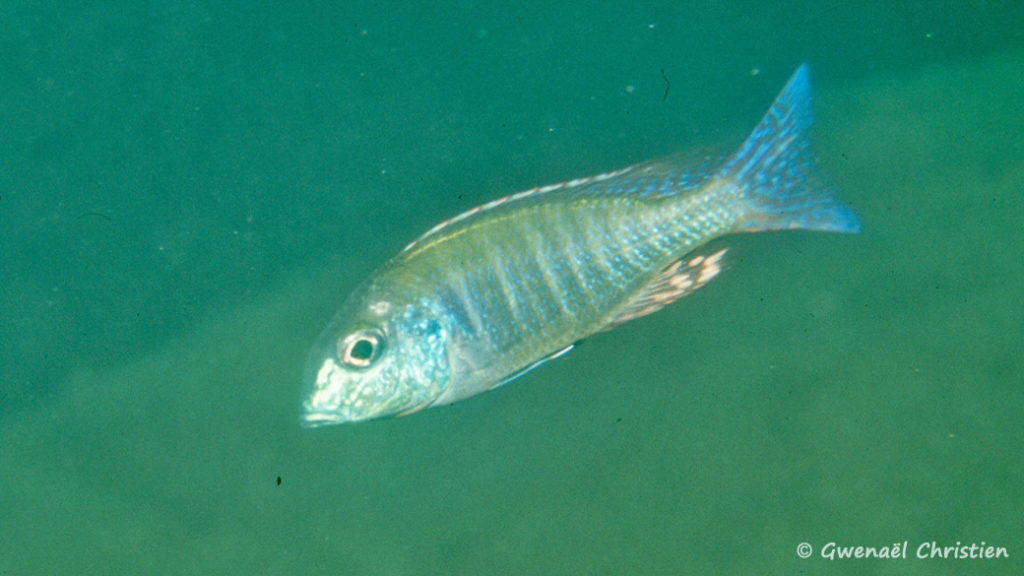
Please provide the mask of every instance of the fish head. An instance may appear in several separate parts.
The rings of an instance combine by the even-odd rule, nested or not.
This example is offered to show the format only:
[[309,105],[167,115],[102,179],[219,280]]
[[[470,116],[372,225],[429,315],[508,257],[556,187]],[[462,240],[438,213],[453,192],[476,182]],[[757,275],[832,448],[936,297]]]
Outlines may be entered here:
[[450,373],[447,350],[450,332],[442,317],[426,302],[401,303],[395,300],[364,296],[351,298],[317,340],[307,365],[305,376],[306,393],[303,404],[302,423],[306,428],[408,414],[430,406],[444,393],[448,386]]

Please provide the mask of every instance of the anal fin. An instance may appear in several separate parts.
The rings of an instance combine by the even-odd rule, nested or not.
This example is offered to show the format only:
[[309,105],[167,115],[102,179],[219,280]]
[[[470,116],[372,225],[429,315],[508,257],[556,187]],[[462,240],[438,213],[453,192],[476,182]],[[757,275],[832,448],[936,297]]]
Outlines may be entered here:
[[636,295],[602,330],[608,330],[639,317],[650,314],[704,286],[719,274],[723,268],[722,259],[727,249],[722,249],[709,255],[690,256],[675,262],[664,269],[661,274]]

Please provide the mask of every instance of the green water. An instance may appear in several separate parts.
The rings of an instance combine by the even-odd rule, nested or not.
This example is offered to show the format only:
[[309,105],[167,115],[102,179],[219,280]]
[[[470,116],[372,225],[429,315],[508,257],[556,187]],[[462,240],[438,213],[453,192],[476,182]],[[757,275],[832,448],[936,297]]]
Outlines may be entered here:
[[[357,8],[253,2],[245,5],[8,2],[0,11],[0,576],[54,574],[1019,574],[1024,572],[1024,234],[1024,11],[1018,3],[886,3],[858,8],[849,3],[613,4],[386,4]],[[419,233],[448,216],[501,195],[697,147],[727,152],[741,141],[801,60],[811,63],[818,119],[814,133],[822,170],[865,223],[858,237],[794,232],[727,237],[730,260],[721,280],[663,311],[588,340],[578,350],[493,393],[405,418],[318,430],[298,427],[299,380],[308,347],[349,289]],[[1003,546],[1009,559],[917,559],[919,545]],[[825,559],[825,545],[880,547],[905,542],[907,559]],[[810,559],[797,557],[801,542],[813,546]]]

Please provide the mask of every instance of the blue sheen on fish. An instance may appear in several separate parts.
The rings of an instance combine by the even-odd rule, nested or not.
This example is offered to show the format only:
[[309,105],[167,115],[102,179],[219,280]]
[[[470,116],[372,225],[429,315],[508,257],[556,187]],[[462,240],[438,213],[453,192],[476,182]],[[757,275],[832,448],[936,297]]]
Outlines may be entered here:
[[700,251],[709,240],[734,232],[797,229],[852,233],[861,230],[857,217],[811,177],[813,162],[806,133],[812,120],[807,66],[800,66],[750,136],[734,154],[717,167],[685,163],[675,158],[652,161],[608,173],[522,192],[479,206],[434,227],[381,267],[352,294],[315,343],[306,369],[302,424],[317,426],[400,415],[461,400],[504,384],[541,363],[568,352],[580,339],[656,311],[705,285],[721,271],[725,250]]

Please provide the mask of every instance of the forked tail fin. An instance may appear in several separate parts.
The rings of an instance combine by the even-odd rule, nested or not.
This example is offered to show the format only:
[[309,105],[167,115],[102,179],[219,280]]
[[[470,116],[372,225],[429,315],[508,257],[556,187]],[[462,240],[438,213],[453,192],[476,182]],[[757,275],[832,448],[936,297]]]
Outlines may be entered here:
[[791,77],[766,114],[737,152],[726,161],[719,174],[745,190],[752,209],[740,227],[748,231],[795,228],[850,233],[859,232],[861,228],[858,218],[850,209],[833,198],[829,190],[820,186],[811,174],[814,161],[810,151],[807,133],[812,121],[808,67],[803,63]]

